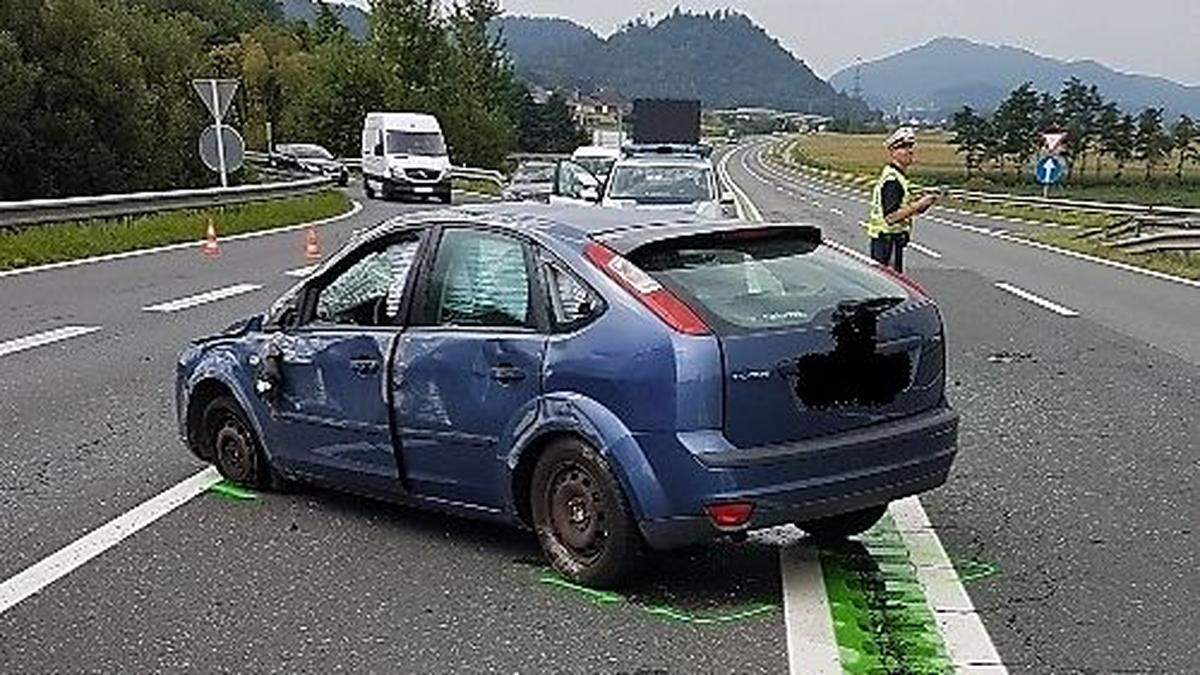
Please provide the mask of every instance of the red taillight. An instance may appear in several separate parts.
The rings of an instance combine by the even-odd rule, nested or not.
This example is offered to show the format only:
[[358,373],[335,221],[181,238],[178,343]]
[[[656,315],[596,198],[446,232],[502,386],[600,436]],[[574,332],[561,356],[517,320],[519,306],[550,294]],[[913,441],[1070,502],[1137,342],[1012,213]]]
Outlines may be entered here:
[[658,282],[631,262],[609,249],[599,244],[589,242],[584,251],[585,257],[640,301],[660,319],[674,330],[689,335],[709,335],[710,330],[706,323],[688,306]]
[[731,503],[713,504],[705,507],[707,514],[714,526],[720,529],[733,529],[741,527],[749,521],[754,508],[752,503],[735,502]]

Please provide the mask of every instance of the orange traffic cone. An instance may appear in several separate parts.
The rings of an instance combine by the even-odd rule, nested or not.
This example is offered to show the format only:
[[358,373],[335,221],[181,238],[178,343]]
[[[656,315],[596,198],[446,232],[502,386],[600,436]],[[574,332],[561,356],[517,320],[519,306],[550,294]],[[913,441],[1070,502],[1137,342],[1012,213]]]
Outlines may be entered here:
[[208,223],[205,241],[202,247],[202,253],[207,257],[212,258],[219,257],[221,254],[214,225],[211,218]]
[[314,261],[319,260],[321,256],[319,241],[315,227],[310,225],[307,231],[305,247],[305,256],[307,260]]

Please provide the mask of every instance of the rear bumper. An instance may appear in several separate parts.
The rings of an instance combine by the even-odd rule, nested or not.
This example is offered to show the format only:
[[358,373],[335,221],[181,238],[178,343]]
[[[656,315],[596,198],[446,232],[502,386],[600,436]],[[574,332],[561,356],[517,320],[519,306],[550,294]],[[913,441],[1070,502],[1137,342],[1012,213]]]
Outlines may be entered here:
[[725,502],[751,502],[755,508],[743,531],[815,519],[860,510],[933,489],[946,482],[956,453],[958,414],[947,407],[837,436],[761,448],[739,449],[713,442],[713,435],[680,434],[680,441],[691,455],[690,475],[680,480],[662,479],[668,470],[677,475],[686,466],[655,466],[655,473],[669,486],[673,514],[650,514],[640,522],[642,533],[653,548],[668,549],[705,541],[729,534],[714,527],[704,513],[704,505]]

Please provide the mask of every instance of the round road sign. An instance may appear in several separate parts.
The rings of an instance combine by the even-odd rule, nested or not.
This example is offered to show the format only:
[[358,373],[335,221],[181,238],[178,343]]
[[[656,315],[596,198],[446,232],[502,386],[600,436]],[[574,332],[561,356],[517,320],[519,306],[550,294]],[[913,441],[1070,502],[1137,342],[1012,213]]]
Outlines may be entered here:
[[[240,169],[243,165],[245,145],[242,138],[234,128],[222,124],[221,129],[226,172],[231,173]],[[199,140],[199,150],[200,156],[205,165],[211,170],[219,173],[221,169],[217,141],[217,125],[210,125],[202,131]]]
[[1061,157],[1052,155],[1040,157],[1034,167],[1035,178],[1037,182],[1042,185],[1050,185],[1060,183],[1066,172],[1066,163]]

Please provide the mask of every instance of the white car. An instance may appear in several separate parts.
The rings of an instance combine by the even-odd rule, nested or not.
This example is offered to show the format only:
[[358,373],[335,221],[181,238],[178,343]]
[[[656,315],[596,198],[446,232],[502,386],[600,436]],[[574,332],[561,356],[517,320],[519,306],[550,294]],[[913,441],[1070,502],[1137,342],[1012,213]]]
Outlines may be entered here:
[[607,208],[642,208],[687,209],[703,217],[719,219],[726,217],[725,206],[732,205],[732,195],[723,195],[712,162],[700,152],[673,151],[634,153],[616,162],[610,174],[600,204]]
[[451,203],[451,165],[442,131],[437,118],[426,114],[399,112],[371,112],[365,117],[362,135],[362,162],[365,192],[368,198],[400,196],[407,197],[436,197],[446,203]]

